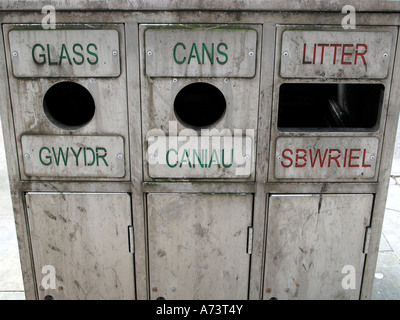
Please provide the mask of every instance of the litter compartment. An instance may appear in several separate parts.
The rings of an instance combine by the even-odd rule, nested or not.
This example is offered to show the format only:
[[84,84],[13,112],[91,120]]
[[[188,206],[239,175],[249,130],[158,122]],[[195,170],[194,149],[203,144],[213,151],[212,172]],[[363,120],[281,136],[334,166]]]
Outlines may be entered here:
[[279,91],[278,130],[284,131],[288,129],[298,129],[305,130],[319,129],[327,131],[356,130],[362,129],[371,131],[375,129],[379,121],[379,117],[383,99],[384,87],[382,84],[363,84],[343,83],[339,84],[311,83],[285,83],[280,86]]

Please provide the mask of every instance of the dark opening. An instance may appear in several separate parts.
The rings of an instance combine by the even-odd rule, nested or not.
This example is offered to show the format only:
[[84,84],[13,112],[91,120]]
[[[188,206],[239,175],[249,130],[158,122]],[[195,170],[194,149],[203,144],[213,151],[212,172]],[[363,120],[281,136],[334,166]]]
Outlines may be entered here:
[[174,106],[175,115],[180,122],[186,126],[198,129],[208,127],[218,122],[224,114],[226,109],[226,101],[224,96],[220,90],[211,84],[199,82],[190,84],[180,90],[175,99]]
[[280,86],[278,120],[278,129],[282,129],[289,128],[294,129],[298,128],[342,130],[347,129],[373,129],[377,126],[381,109],[384,87],[382,84],[329,84],[289,83]]
[[49,88],[44,97],[43,103],[44,111],[51,122],[60,127],[66,129],[76,129],[81,127],[88,123],[93,117],[95,113],[95,106],[93,98],[88,90],[80,84],[73,82],[60,82]]

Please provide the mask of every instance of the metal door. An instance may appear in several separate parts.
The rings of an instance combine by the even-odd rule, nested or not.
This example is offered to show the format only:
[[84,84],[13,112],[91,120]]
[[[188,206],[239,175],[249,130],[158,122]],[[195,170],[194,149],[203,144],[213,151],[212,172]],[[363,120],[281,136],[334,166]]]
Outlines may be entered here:
[[264,299],[276,298],[281,299],[359,299],[366,248],[365,238],[368,233],[368,228],[372,209],[373,195],[369,194],[361,195],[357,194],[324,195],[272,195],[269,199],[269,206],[267,236],[267,246],[264,285]]
[[[33,256],[35,267],[37,285],[40,299],[47,297],[58,299],[135,299],[133,264],[133,256],[129,249],[128,228],[131,224],[131,196],[125,193],[106,194],[100,193],[27,193],[26,197],[27,211],[31,236]],[[51,279],[51,271],[55,272],[56,279]]]
[[148,208],[149,261],[151,298],[180,299],[247,299],[248,289],[250,256],[248,252],[248,231],[251,231],[253,195],[225,194],[176,194],[147,194]]

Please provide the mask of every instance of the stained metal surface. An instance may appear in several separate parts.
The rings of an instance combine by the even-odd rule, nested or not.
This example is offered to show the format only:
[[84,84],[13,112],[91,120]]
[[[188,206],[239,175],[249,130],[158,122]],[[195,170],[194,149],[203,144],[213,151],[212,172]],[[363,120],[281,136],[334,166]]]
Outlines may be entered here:
[[346,31],[323,31],[285,30],[282,35],[282,41],[280,75],[285,78],[340,78],[344,79],[353,78],[384,78],[388,75],[389,63],[392,53],[392,32],[380,32],[374,31],[368,32]]
[[264,289],[264,299],[275,297],[279,299],[308,299],[312,300],[339,299],[358,299],[362,281],[364,261],[365,256],[363,251],[366,228],[369,224],[374,196],[370,194],[358,195],[322,195],[274,195],[269,198],[269,204]]
[[[226,130],[233,136],[239,130],[242,136],[249,136],[253,141],[257,141],[257,122],[258,114],[260,73],[258,68],[260,59],[260,48],[255,41],[257,36],[262,35],[262,28],[258,25],[250,25],[245,28],[240,24],[224,25],[212,25],[207,24],[194,26],[178,24],[167,26],[175,32],[184,33],[181,39],[175,36],[173,46],[179,43],[185,43],[187,55],[184,63],[188,63],[193,44],[196,43],[197,52],[193,49],[191,61],[188,65],[192,71],[188,74],[186,67],[182,69],[175,69],[174,77],[170,72],[168,77],[149,77],[147,65],[150,59],[156,61],[160,68],[168,67],[171,58],[174,64],[173,51],[164,50],[164,59],[156,58],[152,50],[148,49],[148,33],[157,35],[158,41],[163,41],[157,33],[164,30],[159,28],[165,26],[156,24],[141,24],[139,28],[140,32],[140,51],[144,53],[142,60],[141,79],[143,150],[145,165],[145,182],[160,177],[173,177],[179,179],[185,178],[184,173],[189,178],[193,177],[203,179],[233,178],[245,180],[254,180],[254,170],[248,175],[247,160],[256,161],[247,151],[242,153],[242,157],[251,156],[246,160],[246,170],[238,174],[234,174],[225,168],[212,172],[197,168],[193,170],[172,170],[166,165],[164,169],[160,166],[152,164],[151,156],[158,157],[148,153],[149,142],[147,137],[164,135],[173,137],[198,134],[178,119],[174,110],[175,98],[182,89],[191,83],[203,82],[213,85],[222,93],[226,102],[226,110],[221,118],[209,128],[196,128],[209,130],[208,136],[217,136],[226,135]],[[216,61],[218,44],[226,42],[229,49],[231,45],[237,52],[229,51],[226,66],[230,68],[229,77],[225,77],[225,65],[221,65]],[[204,41],[210,51],[214,42],[214,64],[210,65],[210,59],[206,51],[202,46]],[[252,77],[248,78],[242,76],[250,70],[248,66],[240,61],[251,61]],[[182,57],[178,55],[182,51],[177,51],[177,61],[182,61]],[[205,63],[199,65],[197,58],[203,61],[203,53]],[[243,159],[239,159],[240,165],[242,170]],[[177,50],[183,49],[182,45],[178,45]],[[169,35],[171,31],[167,29],[165,34]],[[225,51],[225,47],[220,47],[221,51]],[[239,40],[243,41],[245,45],[241,45]],[[237,59],[239,53],[244,55]],[[185,130],[192,131],[187,134]],[[190,39],[193,32],[194,38]],[[252,134],[247,134],[248,129]],[[246,49],[252,49],[249,53]],[[150,57],[147,51],[151,51]],[[220,56],[223,62],[224,56]],[[229,66],[230,62],[236,62]],[[256,46],[253,51],[253,44]]]
[[254,77],[256,64],[257,33],[256,30],[242,27],[203,27],[191,28],[187,26],[183,27],[167,25],[167,26],[160,25],[151,27],[145,31],[145,35],[146,75],[153,77]]
[[115,77],[120,75],[120,48],[118,31],[105,29],[99,30],[84,29],[80,30],[11,30],[9,33],[10,49],[12,53],[11,59],[13,74],[17,77],[66,77],[70,76],[79,77]]
[[275,177],[285,179],[301,179],[331,181],[346,180],[350,179],[355,180],[362,180],[374,177],[378,158],[378,153],[379,139],[375,138],[351,137],[281,137],[276,140],[275,161]]
[[218,194],[155,194],[151,193],[147,195],[148,215],[149,256],[151,299],[162,297],[168,300],[177,299],[247,299],[247,295],[250,257],[247,253],[247,230],[252,220],[252,195]]
[[[131,223],[131,197],[127,194],[118,193],[108,194],[100,193],[96,194],[74,193],[27,193],[26,198],[30,232],[32,239],[32,250],[37,280],[39,299],[44,299],[45,295],[50,295],[57,299],[134,299],[134,278],[132,253],[129,252],[128,235],[128,227]],[[42,273],[42,268],[49,265],[55,268],[55,287],[51,288],[51,284],[48,271]]]
[[[279,0],[268,0],[268,8],[265,4],[265,0],[239,1],[235,2],[224,0],[204,0],[200,2],[196,0],[187,0],[183,2],[178,0],[173,1],[169,0],[159,0],[140,2],[133,0],[120,0],[117,2],[110,0],[70,1],[63,0],[53,0],[52,5],[61,11],[67,11],[74,10],[78,11],[95,10],[117,10],[130,11],[134,10],[153,11],[188,11],[192,10],[196,12],[200,10],[204,12],[211,11],[248,11],[252,12],[263,11],[305,11],[321,13],[322,12],[330,12],[339,13],[345,5],[352,5],[356,6],[359,12],[400,12],[400,4],[395,0],[372,0],[368,1],[346,0],[328,0],[324,1],[314,0],[285,1]],[[41,8],[49,3],[44,0],[38,0],[34,1],[28,0],[11,1],[7,0],[0,0],[0,9],[5,10],[27,10],[40,12]]]
[[255,160],[254,151],[254,143],[252,137],[212,136],[204,136],[200,137],[196,135],[194,136],[181,136],[177,137],[155,136],[148,138],[149,144],[148,152],[149,172],[149,176],[153,178],[239,178],[248,177],[253,173]]
[[24,171],[27,176],[75,177],[122,177],[125,175],[124,154],[124,139],[119,136],[68,136],[46,135],[25,135],[21,137],[24,166]]
[[[42,238],[45,233],[61,240],[57,247],[72,255],[72,250],[79,252],[77,259],[106,259],[111,264],[120,261],[113,255],[125,246],[136,266],[127,272],[127,287],[140,299],[181,296],[186,299],[192,297],[227,297],[256,299],[273,297],[273,287],[278,289],[276,296],[289,297],[307,297],[337,280],[337,275],[344,277],[339,266],[354,262],[357,272],[364,267],[363,281],[357,284],[358,298],[369,299],[373,280],[391,158],[391,151],[399,110],[400,64],[394,56],[397,43],[398,1],[379,1],[357,2],[357,32],[393,32],[386,79],[368,78],[357,69],[357,79],[335,69],[329,69],[341,78],[325,78],[313,71],[308,73],[311,78],[284,78],[280,75],[282,48],[282,28],[297,26],[303,30],[306,23],[316,31],[328,30],[343,31],[340,25],[343,15],[340,10],[348,1],[272,1],[266,10],[264,2],[189,1],[165,2],[103,1],[77,2],[56,0],[58,30],[74,23],[83,29],[91,29],[101,24],[118,31],[120,43],[119,59],[121,73],[118,77],[76,76],[70,73],[61,78],[16,78],[13,72],[13,52],[10,47],[9,30],[15,28],[40,28],[42,1],[0,2],[2,23],[0,69],[5,85],[0,87],[1,114],[6,142],[8,166],[27,299],[44,298],[44,293],[38,287],[42,274],[39,265],[48,258],[66,274],[74,275],[79,262],[64,266],[54,257],[55,253]],[[228,180],[218,177],[190,179],[152,178],[149,173],[147,136],[150,131],[157,130],[166,136],[184,135],[185,125],[176,121],[173,105],[177,93],[188,84],[201,81],[211,83],[224,94],[227,103],[226,114],[211,128],[220,131],[227,129],[254,130],[254,144],[257,156],[254,171],[247,179]],[[196,77],[173,76],[151,77],[146,74],[146,29],[161,22],[176,25],[247,27],[256,30],[258,38],[254,78],[216,76],[210,70],[202,74],[200,65]],[[375,131],[333,132],[278,131],[276,119],[280,85],[285,82],[325,83],[378,83],[385,86],[380,117]],[[24,154],[21,140],[25,135],[122,136],[125,142],[125,178],[114,178],[45,176],[32,178],[24,173]],[[93,238],[107,253],[101,252],[97,258],[81,253],[94,244],[87,239],[71,249],[67,232],[59,232],[51,216],[40,218],[40,200],[25,200],[25,192],[37,191],[44,195],[56,189],[61,199],[39,197],[48,213],[61,212],[54,215],[61,224],[62,217],[78,214],[63,206],[74,206],[74,201],[68,195],[63,205],[62,196],[72,192],[95,192],[126,193],[131,195],[135,233],[123,233],[124,240],[109,248],[113,239]],[[307,178],[275,178],[277,161],[276,142],[280,137],[309,139],[310,149],[316,145],[324,157],[325,149],[341,149],[324,138],[349,138],[370,140],[367,145],[373,149],[378,138],[376,167],[351,167],[353,177],[343,177],[339,171],[321,172],[322,178],[313,179],[313,172],[305,168]],[[55,126],[43,111],[43,96],[54,83],[65,80],[76,82],[87,88],[95,100],[96,112],[92,120],[77,131]],[[95,225],[88,225],[83,214],[73,221],[91,231],[104,229],[107,237],[113,238],[112,226],[125,220],[112,211],[111,217],[107,215],[108,203],[119,209],[117,201],[101,202],[100,195],[92,203],[82,196],[78,202],[91,213]],[[361,228],[370,236],[365,263],[347,258],[364,244]],[[270,194],[302,194],[309,205],[290,199],[269,201]],[[230,233],[240,224],[246,234],[252,224],[253,246],[248,246],[248,238],[240,234],[240,241]],[[373,220],[370,231],[365,231],[368,207],[370,194],[374,194]],[[325,254],[307,257],[297,246],[298,242],[318,249]],[[190,65],[203,59],[203,40],[193,51]],[[348,144],[355,157],[350,163],[363,164],[363,152],[353,151],[360,146]],[[277,268],[263,262],[271,263],[271,250],[275,248],[288,256],[289,263],[281,256],[275,254]],[[316,269],[308,292],[303,284],[309,280],[303,266]],[[347,208],[340,208],[340,200],[330,207],[331,194],[343,194],[343,203]],[[99,284],[90,278],[96,272],[96,262],[91,262],[88,282]],[[354,298],[355,294],[350,289],[345,295],[335,294],[334,299]],[[305,62],[313,61],[313,45],[306,50]],[[219,273],[226,263],[225,255],[231,269],[228,275]],[[369,51],[364,56],[359,45],[357,65],[363,62]],[[383,74],[384,68],[379,64],[372,76]],[[290,145],[287,139],[285,148],[303,149],[303,145]],[[76,287],[74,280],[83,283],[84,274],[69,281]],[[231,200],[240,193],[253,194],[241,197],[246,200]],[[185,45],[189,58],[194,42]],[[316,44],[324,44],[325,37],[315,37]],[[354,51],[352,57],[345,55],[344,62],[355,61]],[[296,164],[296,154],[285,153],[292,161]],[[235,271],[239,274],[240,285],[235,285]],[[332,150],[330,164],[335,165],[335,154]],[[374,178],[364,178],[361,173],[370,175],[374,169]],[[301,166],[303,154],[300,150],[297,161]],[[346,240],[353,237],[353,229],[357,245]],[[326,46],[324,61],[331,57]],[[214,65],[218,45],[214,42]],[[269,285],[275,279],[280,282],[279,286]],[[205,50],[204,62],[211,60]],[[68,56],[61,61],[69,67]],[[280,228],[287,218],[288,228]],[[159,250],[165,242],[165,255]],[[290,176],[296,177],[299,172],[291,171]],[[183,56],[176,55],[177,61],[182,62]],[[185,249],[186,243],[197,249]],[[61,70],[64,65],[50,65]],[[242,249],[252,255],[242,256]],[[213,192],[218,200],[210,200]],[[133,273],[136,283],[129,280]],[[219,269],[213,269],[214,259]],[[177,54],[184,48],[179,44]],[[74,297],[75,291],[65,293]],[[35,230],[29,233],[31,223]]]

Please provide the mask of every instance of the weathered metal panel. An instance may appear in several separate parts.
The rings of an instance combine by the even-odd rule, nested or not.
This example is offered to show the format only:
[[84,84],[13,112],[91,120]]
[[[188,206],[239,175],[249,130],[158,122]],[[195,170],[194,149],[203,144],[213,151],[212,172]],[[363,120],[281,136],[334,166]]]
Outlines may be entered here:
[[169,299],[247,299],[250,256],[246,253],[247,245],[247,230],[252,220],[252,195],[224,194],[175,194],[147,194],[148,216],[149,258],[151,299],[162,297]]
[[348,179],[361,180],[371,178],[375,175],[378,153],[379,139],[372,137],[314,137],[279,137],[276,142],[275,159],[275,177],[285,179],[304,179],[313,180],[334,181]]
[[124,146],[124,139],[120,136],[70,136],[48,135],[25,135],[21,137],[24,166],[24,171],[27,176],[77,177],[122,177],[125,175]]
[[251,137],[233,136],[195,136],[152,136],[147,139],[149,143],[148,152],[149,172],[149,176],[153,178],[238,178],[249,177],[254,170],[255,156],[253,139]]
[[145,46],[146,64],[145,66],[146,74],[151,77],[254,77],[256,64],[257,31],[253,29],[238,27],[212,27],[190,28],[187,26],[164,26],[160,25],[159,27],[151,27],[145,31]]
[[392,54],[392,32],[374,31],[368,32],[346,31],[323,31],[285,30],[282,35],[281,59],[280,72],[281,77],[290,78],[340,78],[344,79],[349,78],[376,78],[380,79],[388,77],[389,63]]
[[312,299],[316,300],[329,299],[359,299],[365,255],[363,253],[364,238],[371,214],[373,199],[373,195],[369,194],[361,195],[321,195],[274,195],[269,198],[269,205],[267,239],[267,246],[264,285],[264,299],[269,299],[273,297],[280,299]]
[[[131,199],[129,195],[120,193],[108,194],[100,193],[96,194],[62,193],[27,193],[26,198],[27,209],[38,292],[41,300],[47,295],[51,295],[55,299],[135,299],[134,283],[133,258],[129,251],[128,232],[128,227],[131,223]],[[50,274],[48,266],[53,267],[54,272]]]
[[[160,15],[165,11],[178,11],[181,19],[184,14],[194,12],[193,17],[197,17],[200,10],[204,13],[217,11],[218,17],[222,12],[231,11],[236,14],[239,12],[260,12],[264,13],[269,11],[276,12],[316,12],[316,16],[323,16],[322,12],[332,12],[339,14],[340,22],[342,18],[340,14],[343,7],[347,5],[354,5],[358,12],[396,12],[400,11],[400,4],[395,0],[372,0],[368,1],[346,0],[330,0],[326,1],[314,0],[285,1],[279,0],[268,0],[268,5],[267,7],[264,0],[241,1],[213,0],[188,0],[184,1],[158,0],[148,1],[126,0],[117,1],[109,0],[88,1],[88,2],[61,0],[53,0],[51,4],[60,12],[78,11],[135,11],[149,11],[151,19],[154,15],[154,11],[158,11]],[[39,12],[47,2],[43,0],[20,0],[16,1],[4,0],[0,0],[0,9],[8,11],[14,10],[19,11],[25,10]]]
[[64,29],[60,30],[10,30],[9,37],[11,56],[11,61],[13,73],[16,77],[66,77],[70,76],[77,77],[115,77],[119,76],[121,72],[120,65],[120,56],[119,35],[117,30],[109,30],[105,29],[97,30],[89,29],[75,30]]
[[[125,50],[119,50],[117,56],[120,67],[120,74],[116,77],[96,77],[95,73],[90,77],[76,77],[69,73],[72,69],[65,70],[64,66],[54,65],[50,66],[67,72],[64,78],[53,77],[17,78],[13,76],[12,59],[12,49],[7,45],[5,54],[9,57],[8,64],[10,95],[12,106],[12,115],[15,126],[15,130],[19,160],[20,175],[22,179],[38,180],[47,179],[53,180],[57,179],[64,180],[68,179],[79,180],[81,176],[72,177],[52,176],[26,176],[24,169],[24,162],[21,138],[25,135],[39,135],[114,136],[122,136],[125,144],[129,144],[128,107],[126,90],[127,86],[126,73]],[[72,81],[81,85],[88,90],[94,101],[95,111],[93,118],[83,126],[72,130],[61,125],[57,125],[48,115],[45,109],[44,98],[49,89],[54,85],[64,81]],[[38,25],[4,24],[3,29],[5,41],[10,42],[9,35],[20,30],[37,31]],[[124,28],[122,24],[109,24],[105,30],[112,32],[111,35],[116,36],[121,49],[125,47]],[[73,31],[92,30],[94,25],[73,25],[59,24],[56,30],[47,30],[48,32],[59,31]],[[125,152],[123,156],[126,175],[117,179],[130,180],[129,149],[124,146]],[[79,117],[81,110],[71,106],[71,116]],[[87,70],[95,72],[103,67],[93,65]],[[89,180],[99,179],[100,175],[91,177],[91,173],[83,177]],[[96,25],[94,30],[98,35],[102,30],[100,25]],[[117,176],[109,177],[102,176],[101,179],[109,180]],[[71,67],[67,61],[69,59],[63,59],[63,63],[67,63],[67,67]],[[106,38],[101,38],[100,42],[105,44]],[[82,32],[90,37],[91,33]],[[89,37],[87,40],[98,41]],[[62,36],[59,43],[63,43]],[[75,99],[80,99],[78,94]],[[101,52],[100,46],[97,52]],[[31,59],[31,55],[26,58]]]

